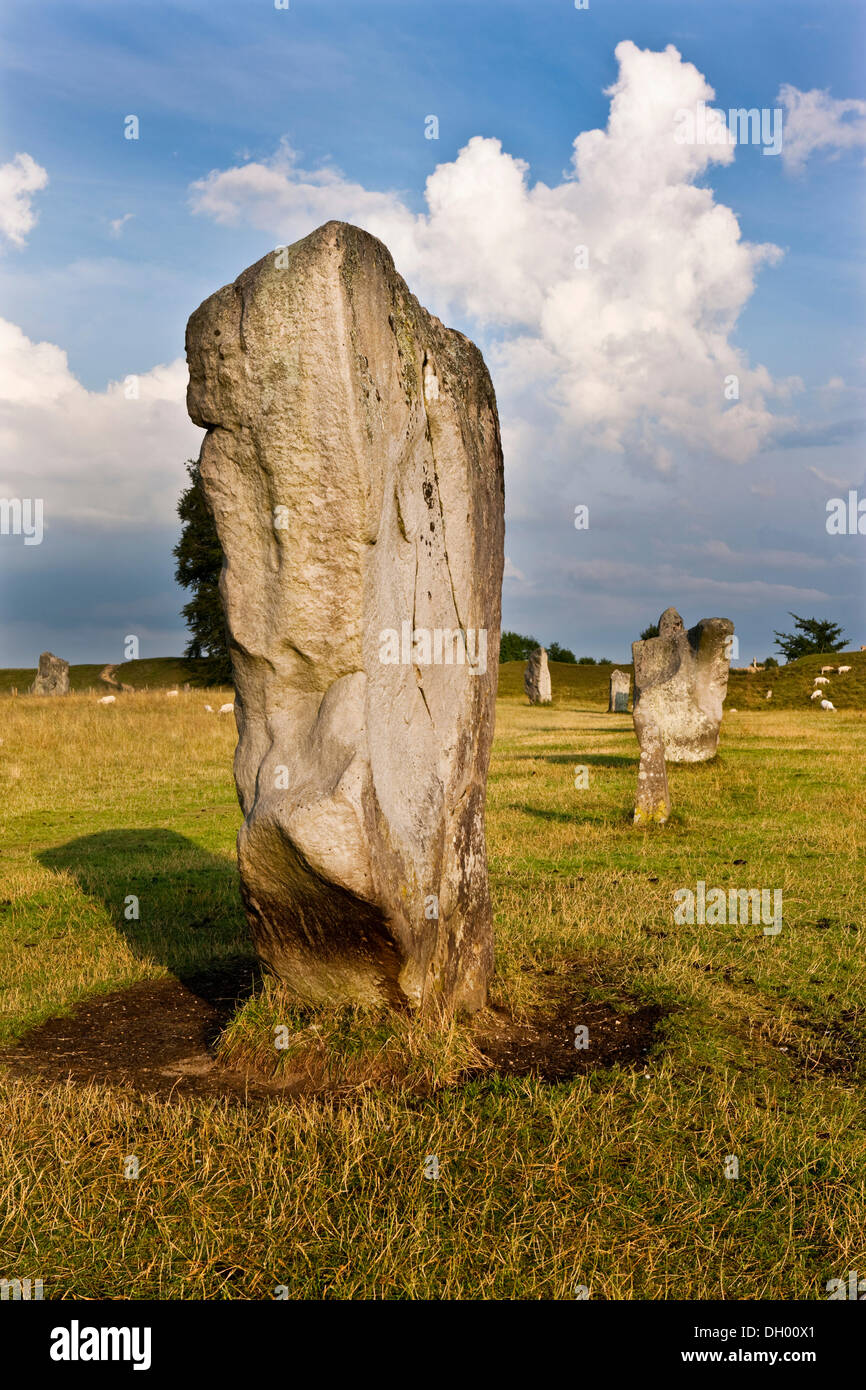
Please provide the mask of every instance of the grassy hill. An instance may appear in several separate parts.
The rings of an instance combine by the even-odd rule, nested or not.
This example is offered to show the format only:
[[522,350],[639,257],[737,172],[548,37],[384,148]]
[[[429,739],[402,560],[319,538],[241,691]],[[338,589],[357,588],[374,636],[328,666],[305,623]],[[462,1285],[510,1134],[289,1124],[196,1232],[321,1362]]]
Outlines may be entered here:
[[[843,676],[828,675],[829,684],[823,690],[838,709],[866,709],[866,652],[857,651],[830,656],[825,655],[807,656],[774,670],[760,671],[752,675],[743,669],[731,672],[726,705],[738,709],[755,709],[772,705],[776,708],[804,708],[810,705],[810,697],[814,689],[814,678],[819,675],[823,665],[851,665],[851,671]],[[768,689],[773,691],[772,701],[765,699]]]
[[[819,706],[810,700],[815,678],[823,665],[849,664],[852,670],[844,676],[829,675],[829,685],[823,689],[837,709],[866,709],[866,652],[857,651],[830,656],[808,656],[782,667],[750,674],[744,669],[733,669],[730,674],[726,707],[741,710],[769,708],[801,709]],[[554,705],[582,704],[591,707],[607,707],[610,673],[614,668],[634,674],[630,663],[607,663],[603,665],[585,665],[551,662],[550,668]],[[523,685],[524,662],[510,662],[500,665],[499,695],[503,700],[526,703]],[[767,690],[773,690],[773,700],[766,700]]]
[[[202,675],[201,663],[178,657],[166,657],[121,662],[115,674],[117,679],[131,685],[137,690],[182,688],[184,683],[207,684]],[[98,680],[105,663],[74,665],[70,666],[70,685],[73,692],[85,692],[92,688],[106,694],[110,688]],[[21,694],[27,693],[36,675],[36,668],[0,668],[0,695],[8,695],[13,687]]]
[[[731,670],[726,707],[746,711],[767,708],[801,709],[811,707],[810,696],[822,665],[848,664],[853,668],[846,676],[830,676],[825,692],[838,709],[866,709],[866,652],[857,651],[833,656],[809,656],[774,670],[750,674],[744,669]],[[631,663],[620,662],[591,665],[550,662],[554,705],[582,704],[588,707],[607,707],[610,673],[614,668],[633,674]],[[187,681],[194,686],[207,684],[198,663],[177,656],[125,662],[118,668],[117,677],[139,690],[181,688]],[[499,667],[499,698],[525,704],[523,681],[525,662],[508,662]],[[70,686],[76,693],[98,688],[104,694],[109,688],[99,683],[100,664],[71,665]],[[35,677],[35,668],[0,668],[0,696],[9,694],[14,686],[21,695],[27,692]],[[765,699],[768,688],[773,690],[772,702]]]
[[[614,668],[632,673],[631,663],[609,663],[602,665],[579,665],[572,663],[549,662],[549,666],[554,702],[581,702],[595,706],[608,703],[610,673]],[[527,703],[523,682],[526,664],[522,662],[508,662],[500,664],[499,697],[505,699],[515,699],[522,703]]]

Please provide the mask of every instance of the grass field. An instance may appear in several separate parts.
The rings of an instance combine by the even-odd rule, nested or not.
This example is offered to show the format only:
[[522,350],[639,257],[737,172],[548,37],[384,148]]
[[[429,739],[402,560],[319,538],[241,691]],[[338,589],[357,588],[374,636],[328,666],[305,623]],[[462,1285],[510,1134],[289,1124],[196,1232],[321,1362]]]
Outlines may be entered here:
[[[821,716],[813,708],[740,710],[724,720],[719,759],[708,765],[669,768],[674,817],[664,830],[636,831],[630,822],[638,754],[630,717],[607,715],[604,669],[553,667],[554,706],[531,710],[519,696],[522,669],[504,667],[488,799],[488,842],[498,947],[493,1003],[527,1016],[551,982],[577,982],[587,1003],[608,1002],[623,1015],[650,1004],[665,1011],[654,1048],[641,1065],[596,1069],[561,1084],[479,1070],[473,1032],[462,1022],[441,1038],[420,1025],[354,1013],[305,1020],[268,984],[229,1023],[219,1055],[280,1071],[294,1056],[274,1057],[273,1026],[286,1021],[307,1038],[315,1025],[331,1090],[249,1107],[218,1097],[164,1097],[77,1084],[0,1078],[0,1277],[43,1278],[46,1297],[264,1298],[284,1284],[292,1297],[571,1298],[580,1284],[595,1298],[826,1298],[825,1281],[866,1266],[866,1117],[864,1113],[863,826],[866,705]],[[90,997],[249,955],[233,860],[239,816],[231,775],[234,721],[204,713],[205,693],[181,694],[175,702],[154,693],[125,696],[107,708],[86,697],[3,700],[0,752],[2,895],[0,902],[0,1043]],[[782,890],[785,926],[777,937],[753,925],[675,925],[673,893],[697,884]],[[391,1079],[375,1060],[399,1052],[410,1058],[405,1085]],[[589,787],[576,790],[575,767],[589,768]],[[430,1155],[439,1158],[439,1180],[423,1176]],[[141,1163],[137,1179],[123,1177],[128,1155]],[[729,1155],[738,1158],[739,1178],[724,1176]],[[125,916],[130,895],[139,899],[139,919]]]
[[[762,709],[771,703],[774,709],[798,709],[815,713],[819,719],[826,717],[809,699],[814,689],[814,679],[825,665],[850,665],[851,671],[841,676],[830,675],[824,691],[838,709],[866,709],[866,653],[857,651],[830,656],[809,656],[781,667],[752,674],[742,668],[731,669],[726,707],[740,711]],[[550,670],[554,701],[579,702],[607,706],[610,673],[614,668],[632,673],[631,663],[607,663],[603,665],[582,665],[550,662]],[[511,661],[500,666],[499,694],[502,699],[524,701],[523,676],[526,664]],[[767,701],[767,691],[772,691],[772,701]]]
[[[849,664],[852,671],[840,677],[830,676],[827,692],[838,709],[866,709],[866,652],[857,651],[830,656],[810,656],[776,669],[751,674],[743,668],[731,669],[727,705],[738,710],[765,708],[767,691],[772,690],[773,708],[814,709],[809,700],[823,665]],[[199,688],[206,682],[202,664],[181,658],[151,658],[120,663],[115,677],[139,690],[182,689],[186,683]],[[607,705],[610,672],[615,668],[632,673],[631,662],[584,665],[550,662],[554,700]],[[524,701],[524,663],[511,662],[499,666],[499,698]],[[99,684],[100,664],[70,666],[70,687],[75,693],[108,693],[109,686]],[[0,698],[15,689],[21,695],[28,691],[36,675],[36,669],[0,669]]]

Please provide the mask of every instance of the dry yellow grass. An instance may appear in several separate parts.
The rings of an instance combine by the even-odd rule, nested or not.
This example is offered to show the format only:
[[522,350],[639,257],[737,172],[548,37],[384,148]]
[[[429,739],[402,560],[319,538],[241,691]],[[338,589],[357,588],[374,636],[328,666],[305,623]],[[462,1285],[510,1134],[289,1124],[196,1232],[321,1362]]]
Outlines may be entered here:
[[[863,1075],[863,713],[850,710],[822,723],[795,711],[729,715],[716,764],[670,770],[675,819],[664,831],[636,832],[629,822],[637,755],[629,720],[572,702],[541,711],[501,700],[489,793],[488,831],[498,947],[494,998],[518,1011],[532,1003],[534,970],[564,971],[578,960],[596,997],[659,1003],[669,1009],[662,1041],[644,1070],[596,1071],[563,1085],[488,1076],[454,1085],[445,1072],[430,1095],[382,1086],[343,1101],[309,1100],[248,1109],[219,1101],[142,1099],[97,1088],[0,1081],[0,1276],[44,1278],[46,1297],[269,1297],[280,1283],[296,1297],[570,1297],[579,1282],[596,1298],[825,1298],[825,1280],[866,1265]],[[232,854],[239,817],[231,781],[232,720],[203,712],[220,695],[133,695],[106,709],[79,695],[63,701],[3,700],[0,768],[3,874],[0,952],[5,1037],[91,994],[223,958],[246,949]],[[672,893],[701,879],[712,885],[783,889],[785,927],[774,939],[759,928],[673,924]],[[253,1048],[282,1006],[278,997],[248,1004],[235,1027]],[[140,1157],[139,1179],[123,1178],[123,1158]],[[127,895],[140,898],[140,920],[124,919]],[[424,1179],[425,1158],[439,1156],[440,1179]],[[740,1178],[725,1179],[726,1156],[739,1157]],[[574,787],[575,766],[590,768],[587,790]]]

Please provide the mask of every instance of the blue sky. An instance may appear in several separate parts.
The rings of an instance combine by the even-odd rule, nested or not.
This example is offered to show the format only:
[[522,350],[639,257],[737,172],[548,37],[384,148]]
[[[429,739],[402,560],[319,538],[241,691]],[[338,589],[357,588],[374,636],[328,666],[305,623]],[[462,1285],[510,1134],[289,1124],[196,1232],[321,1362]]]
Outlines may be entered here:
[[[768,655],[789,610],[841,620],[856,647],[863,641],[863,537],[828,537],[824,524],[826,499],[864,484],[863,118],[864,84],[862,58],[866,12],[858,2],[594,0],[581,12],[568,0],[362,0],[293,0],[287,12],[261,0],[131,4],[7,3],[2,19],[2,165],[26,153],[48,180],[17,198],[0,267],[8,379],[1,426],[11,449],[0,469],[0,495],[45,497],[46,531],[40,547],[1,535],[0,665],[32,664],[45,646],[73,660],[119,660],[125,634],[140,634],[143,655],[178,653],[186,640],[172,577],[173,504],[199,436],[183,414],[181,365],[185,320],[201,300],[271,248],[334,216],[370,222],[423,302],[480,342],[497,388],[506,452],[509,575],[504,590],[504,624],[583,652],[625,659],[636,632],[672,602],[690,622],[712,614],[734,618],[744,660]],[[827,94],[814,109],[785,110],[800,163],[738,145],[730,162],[672,171],[657,136],[610,137],[602,166],[575,179],[573,141],[606,128],[615,99],[627,124],[656,103],[662,77],[675,93],[693,90],[689,64],[715,89],[714,106],[776,108],[781,87]],[[499,190],[503,258],[493,266],[484,243],[464,249],[459,220],[482,161]],[[547,184],[570,228],[583,227],[606,272],[590,290],[571,284],[552,212],[530,191]],[[722,422],[713,373],[729,357],[740,365],[747,424]],[[604,346],[593,327],[607,310],[624,325],[611,368],[585,387]],[[644,401],[637,389],[645,324],[664,316]],[[706,190],[713,212],[692,223],[655,195],[668,182],[676,208],[688,209],[692,189]],[[629,141],[647,138],[641,186],[628,201]],[[707,280],[676,305],[678,271],[701,280],[701,255],[713,263]],[[681,57],[664,69],[639,63],[637,50],[661,54],[670,44]],[[424,186],[440,165],[444,207],[436,217]],[[142,399],[122,402],[117,384],[139,374]],[[590,530],[576,533],[571,520],[575,503],[590,506]],[[123,139],[124,117],[138,115],[140,139]],[[439,139],[425,140],[425,116],[438,116]]]

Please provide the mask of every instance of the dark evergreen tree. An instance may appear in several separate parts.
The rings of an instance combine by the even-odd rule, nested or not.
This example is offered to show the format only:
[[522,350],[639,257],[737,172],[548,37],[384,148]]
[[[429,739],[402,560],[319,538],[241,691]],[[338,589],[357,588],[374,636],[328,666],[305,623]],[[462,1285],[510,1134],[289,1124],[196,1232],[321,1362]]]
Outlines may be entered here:
[[548,657],[550,661],[554,661],[562,663],[575,663],[576,659],[573,652],[569,649],[561,646],[558,642],[552,642],[548,649]]
[[657,624],[651,624],[641,632],[640,637],[641,640],[647,640],[659,636],[659,628]]
[[500,649],[500,662],[519,661],[528,661],[531,654],[541,645],[534,637],[522,635],[511,631],[506,631],[501,634]]
[[231,684],[233,679],[228,648],[225,620],[218,589],[223,555],[212,516],[205,500],[197,461],[188,460],[186,466],[190,481],[179,500],[177,509],[182,525],[181,537],[173,552],[177,561],[175,576],[179,584],[191,591],[193,597],[181,610],[191,634],[184,656],[198,662],[201,676],[212,684]]
[[843,635],[840,626],[828,620],[807,619],[799,617],[791,611],[797,633],[786,634],[774,630],[777,648],[782,652],[787,663],[793,661],[803,656],[813,654],[834,653],[843,649],[849,639]]

